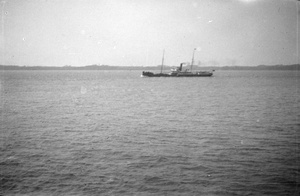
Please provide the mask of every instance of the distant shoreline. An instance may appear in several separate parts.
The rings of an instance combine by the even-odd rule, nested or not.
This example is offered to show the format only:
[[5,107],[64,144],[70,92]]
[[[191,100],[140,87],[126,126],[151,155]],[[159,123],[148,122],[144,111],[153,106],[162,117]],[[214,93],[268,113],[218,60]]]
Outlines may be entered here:
[[[160,70],[161,66],[120,66],[98,65],[91,65],[75,67],[76,66],[63,66],[59,67],[53,66],[29,66],[7,65],[0,65],[0,70]],[[296,70],[300,71],[300,64],[294,64],[290,65],[269,65],[247,66],[208,66],[202,67],[194,65],[192,70]],[[165,66],[164,65],[163,70],[170,70],[170,69],[175,66]],[[187,66],[186,68],[188,69],[191,67]]]

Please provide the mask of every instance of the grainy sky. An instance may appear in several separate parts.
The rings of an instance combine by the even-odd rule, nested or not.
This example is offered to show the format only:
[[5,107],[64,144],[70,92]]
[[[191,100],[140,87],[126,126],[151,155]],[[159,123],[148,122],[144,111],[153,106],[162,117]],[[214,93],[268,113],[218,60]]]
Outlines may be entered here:
[[97,64],[132,66],[155,66],[161,64],[162,53],[165,48],[165,64],[175,66],[182,62],[190,62],[195,47],[195,64],[226,66],[234,65],[249,66],[257,65],[290,64],[299,63],[297,44],[299,39],[299,13],[300,1],[294,0],[1,0],[1,49],[0,64],[59,66],[69,65],[78,66]]

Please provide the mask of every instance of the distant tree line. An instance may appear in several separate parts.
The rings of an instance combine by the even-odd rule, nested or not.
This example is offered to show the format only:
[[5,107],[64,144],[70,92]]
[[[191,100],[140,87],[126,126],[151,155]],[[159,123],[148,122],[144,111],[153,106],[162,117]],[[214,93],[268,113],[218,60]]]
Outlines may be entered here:
[[[155,66],[121,66],[99,65],[90,65],[77,67],[68,65],[64,66],[56,67],[58,66],[29,66],[7,65],[0,65],[0,70],[159,70],[161,69],[161,65]],[[218,70],[300,70],[300,64],[294,64],[290,65],[269,65],[247,66],[199,66],[195,65],[193,66],[193,70],[213,70],[211,69]],[[162,70],[169,70],[176,66],[170,66],[164,65]],[[190,66],[187,66],[182,69],[190,69]]]

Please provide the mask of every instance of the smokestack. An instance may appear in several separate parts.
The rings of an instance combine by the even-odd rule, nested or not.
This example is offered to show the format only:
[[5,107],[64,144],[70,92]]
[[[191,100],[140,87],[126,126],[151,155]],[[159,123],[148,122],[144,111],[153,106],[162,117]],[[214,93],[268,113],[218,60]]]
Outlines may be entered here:
[[184,63],[181,63],[180,66],[179,71],[182,71],[182,67]]

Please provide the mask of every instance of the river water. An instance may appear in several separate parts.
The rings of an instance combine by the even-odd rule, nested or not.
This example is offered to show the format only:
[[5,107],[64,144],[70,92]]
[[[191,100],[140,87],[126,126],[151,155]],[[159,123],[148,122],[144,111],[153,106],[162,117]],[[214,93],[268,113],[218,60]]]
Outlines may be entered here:
[[205,78],[140,78],[141,71],[2,71],[0,83],[1,96],[0,179],[0,195],[226,195],[298,195],[300,184],[299,134],[300,126],[300,72],[286,71],[216,71],[213,77]]

